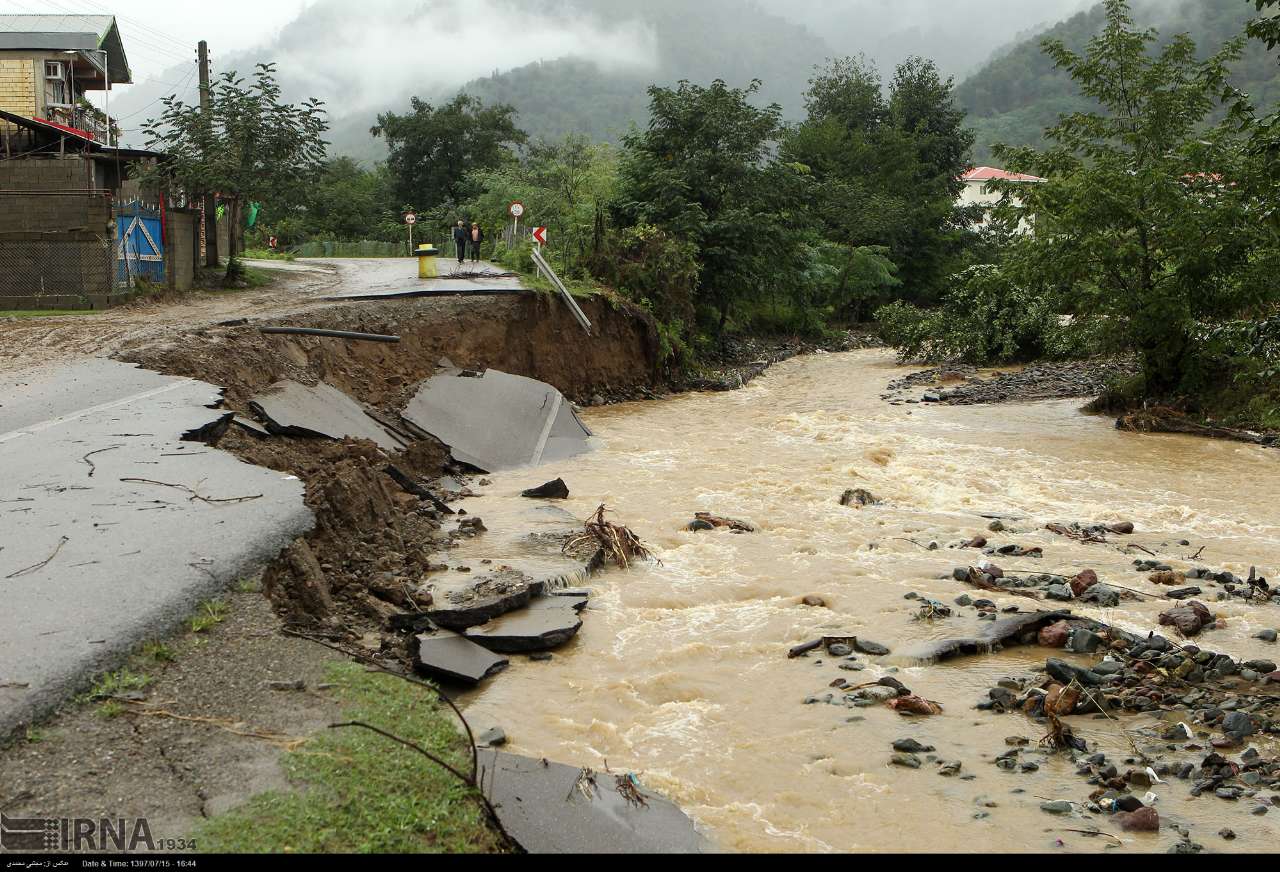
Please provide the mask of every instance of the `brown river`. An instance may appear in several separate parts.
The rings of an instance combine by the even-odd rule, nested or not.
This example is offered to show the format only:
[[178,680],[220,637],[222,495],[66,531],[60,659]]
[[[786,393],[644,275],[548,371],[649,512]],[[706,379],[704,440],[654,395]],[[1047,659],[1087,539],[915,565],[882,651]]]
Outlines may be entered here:
[[[976,407],[892,406],[879,399],[889,381],[905,373],[884,351],[795,358],[737,393],[692,395],[590,411],[583,417],[601,440],[597,452],[562,464],[500,476],[466,507],[495,531],[518,527],[530,505],[513,494],[562,474],[573,494],[564,507],[582,519],[604,502],[654,549],[662,563],[602,572],[586,583],[593,594],[580,636],[546,663],[515,657],[510,668],[467,701],[473,721],[504,726],[514,752],[615,772],[630,771],[683,807],[718,848],[730,851],[1101,851],[1111,840],[1068,832],[1096,827],[1121,837],[1120,851],[1164,851],[1178,840],[1174,824],[1211,850],[1260,851],[1280,846],[1280,807],[1259,818],[1249,803],[1190,797],[1188,781],[1154,786],[1164,827],[1159,835],[1130,834],[1081,809],[1092,789],[1067,758],[1046,756],[1035,774],[1010,773],[992,764],[1012,736],[1040,740],[1045,728],[1022,715],[975,711],[997,681],[1043,664],[1047,650],[1028,647],[925,667],[897,657],[861,658],[865,672],[841,671],[830,656],[787,659],[789,647],[825,635],[858,635],[900,651],[922,641],[972,634],[981,626],[972,608],[935,622],[917,620],[911,591],[951,606],[958,595],[985,596],[952,579],[951,569],[982,558],[948,546],[982,533],[996,545],[1042,546],[1044,560],[997,558],[1010,574],[1098,572],[1104,582],[1154,591],[1120,546],[1076,543],[1045,531],[1046,522],[1135,522],[1138,533],[1122,542],[1142,545],[1180,569],[1202,545],[1201,565],[1245,575],[1255,563],[1265,576],[1280,576],[1280,452],[1180,436],[1141,436],[1117,432],[1110,419],[1080,414],[1078,401]],[[945,706],[940,716],[909,720],[888,709],[803,703],[828,692],[832,680],[872,681],[890,671],[915,692]],[[1275,660],[1276,647],[1251,638],[1259,629],[1280,627],[1280,607],[1209,602],[1228,624],[1198,640],[1213,650]],[[942,777],[932,762],[915,771],[889,765],[892,741],[907,736],[936,747],[939,759],[963,762],[961,777]],[[1112,609],[1076,608],[1077,612],[1146,633],[1168,600],[1150,599]],[[1071,720],[1076,733],[1120,763],[1130,753],[1117,723],[1079,715]],[[753,535],[685,531],[697,510],[747,520],[759,527]],[[884,505],[858,509],[838,505],[847,488],[868,488]],[[1042,800],[1078,802],[1073,816],[1055,817],[1039,810]],[[988,534],[984,514],[1010,518],[1005,534]],[[1131,730],[1152,730],[1152,717],[1123,719]],[[801,604],[809,594],[825,599],[826,609]],[[1226,825],[1240,836],[1231,843],[1216,835]],[[1028,602],[996,594],[999,607]]]

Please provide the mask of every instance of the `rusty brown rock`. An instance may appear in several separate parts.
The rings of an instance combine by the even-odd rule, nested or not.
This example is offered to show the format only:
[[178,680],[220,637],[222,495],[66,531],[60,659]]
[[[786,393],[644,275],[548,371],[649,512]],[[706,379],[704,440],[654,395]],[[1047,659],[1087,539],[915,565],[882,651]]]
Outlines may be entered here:
[[1070,632],[1070,628],[1066,621],[1060,621],[1040,630],[1038,638],[1040,647],[1065,648]]
[[1116,814],[1115,819],[1123,830],[1130,832],[1160,832],[1160,820],[1158,812],[1154,808],[1147,806],[1132,812]]
[[1078,598],[1100,582],[1096,572],[1091,569],[1084,569],[1071,581],[1070,585],[1074,596]]

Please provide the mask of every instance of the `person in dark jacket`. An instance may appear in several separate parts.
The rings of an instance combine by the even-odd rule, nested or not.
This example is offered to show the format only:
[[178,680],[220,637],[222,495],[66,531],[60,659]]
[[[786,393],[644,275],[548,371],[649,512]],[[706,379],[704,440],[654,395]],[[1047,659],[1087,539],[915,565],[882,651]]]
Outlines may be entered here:
[[480,262],[481,246],[484,241],[484,234],[478,223],[473,223],[470,232],[471,256],[472,262]]
[[457,260],[460,265],[464,263],[467,251],[469,234],[463,220],[459,220],[453,231],[453,239],[455,243],[456,249]]

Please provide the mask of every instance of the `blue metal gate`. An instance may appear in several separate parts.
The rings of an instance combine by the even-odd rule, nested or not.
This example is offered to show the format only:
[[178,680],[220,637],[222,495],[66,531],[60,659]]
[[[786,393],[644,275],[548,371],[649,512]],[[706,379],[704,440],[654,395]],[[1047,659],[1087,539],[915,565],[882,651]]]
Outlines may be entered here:
[[133,287],[138,277],[157,284],[163,283],[166,277],[161,215],[158,209],[147,208],[137,203],[121,205],[116,210],[116,285]]

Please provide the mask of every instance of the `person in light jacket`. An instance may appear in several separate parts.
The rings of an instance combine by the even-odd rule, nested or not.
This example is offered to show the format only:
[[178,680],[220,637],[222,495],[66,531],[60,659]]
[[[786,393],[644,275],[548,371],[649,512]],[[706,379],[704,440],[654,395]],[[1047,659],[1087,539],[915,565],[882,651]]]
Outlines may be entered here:
[[479,262],[480,258],[482,244],[484,241],[484,234],[478,223],[472,223],[470,233],[471,258],[472,262]]
[[453,239],[455,243],[456,249],[457,260],[460,265],[464,263],[467,251],[469,235],[464,220],[459,220],[453,231]]

